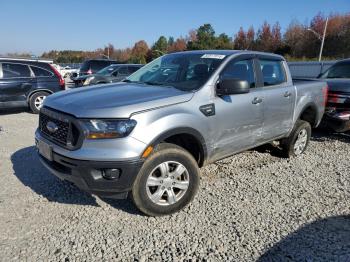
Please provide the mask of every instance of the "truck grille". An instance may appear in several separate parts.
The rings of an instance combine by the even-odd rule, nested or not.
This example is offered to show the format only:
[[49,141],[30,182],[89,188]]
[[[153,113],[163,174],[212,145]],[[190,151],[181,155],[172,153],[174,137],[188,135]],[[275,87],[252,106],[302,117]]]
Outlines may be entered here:
[[54,111],[49,110],[46,108],[42,108],[40,112],[39,119],[39,128],[41,132],[47,139],[57,143],[69,149],[74,149],[75,145],[76,146],[80,136],[80,131],[74,123],[73,117]]
[[[41,113],[40,116],[40,130],[46,135],[56,141],[65,145],[67,145],[68,140],[69,128],[69,123],[64,122]],[[56,132],[50,132],[47,127],[48,122],[52,122],[56,124],[58,128]]]

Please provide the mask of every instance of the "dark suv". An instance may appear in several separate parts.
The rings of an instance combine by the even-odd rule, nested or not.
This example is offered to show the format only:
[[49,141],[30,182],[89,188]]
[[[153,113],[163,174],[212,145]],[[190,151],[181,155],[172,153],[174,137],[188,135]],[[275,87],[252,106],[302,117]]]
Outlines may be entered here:
[[114,60],[100,59],[89,59],[91,60],[86,60],[81,66],[78,72],[79,73],[73,73],[71,77],[71,79],[75,84],[77,86],[81,85],[82,81],[77,78],[81,76],[94,74],[104,68],[112,64],[117,64],[118,62]]
[[0,58],[0,109],[5,109],[17,107],[29,106],[33,113],[38,113],[42,105],[44,99],[51,94],[65,89],[65,84],[64,80],[58,71],[51,65],[47,62],[40,60],[14,59],[6,58]]

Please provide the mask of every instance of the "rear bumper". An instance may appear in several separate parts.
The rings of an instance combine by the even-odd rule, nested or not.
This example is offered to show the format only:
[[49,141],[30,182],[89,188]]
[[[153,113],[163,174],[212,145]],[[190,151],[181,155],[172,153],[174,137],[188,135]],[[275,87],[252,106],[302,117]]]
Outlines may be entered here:
[[335,113],[331,114],[330,113],[326,113],[324,116],[323,121],[326,126],[329,127],[336,132],[344,132],[350,130],[350,119],[340,117],[339,115]]
[[[51,173],[63,180],[70,181],[83,191],[103,197],[114,198],[126,198],[128,193],[131,189],[134,181],[143,163],[141,160],[125,161],[118,162],[116,161],[98,161],[80,160],[68,158],[53,152],[53,159],[51,162],[39,154],[40,161]],[[111,169],[118,170],[119,175],[116,175],[114,179],[106,178],[106,172]]]

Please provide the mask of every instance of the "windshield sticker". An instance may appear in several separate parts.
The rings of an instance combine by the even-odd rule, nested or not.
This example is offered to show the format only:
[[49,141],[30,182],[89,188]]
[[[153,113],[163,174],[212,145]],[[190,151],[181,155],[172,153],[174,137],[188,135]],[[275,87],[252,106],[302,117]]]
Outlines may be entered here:
[[225,55],[213,54],[205,54],[201,56],[201,58],[214,59],[220,59],[220,60],[225,58]]

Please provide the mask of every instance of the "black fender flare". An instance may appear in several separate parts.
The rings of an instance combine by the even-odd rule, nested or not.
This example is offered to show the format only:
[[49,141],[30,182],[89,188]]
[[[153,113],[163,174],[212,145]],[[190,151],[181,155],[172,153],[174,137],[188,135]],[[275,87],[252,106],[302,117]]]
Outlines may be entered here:
[[201,164],[203,164],[206,162],[208,155],[207,145],[203,136],[200,132],[193,128],[189,127],[178,127],[166,131],[162,133],[152,140],[148,145],[149,146],[155,147],[156,146],[163,141],[172,136],[177,135],[186,134],[191,135],[196,138],[196,139],[199,143],[201,154],[203,156],[203,160],[201,160]]
[[317,125],[320,121],[321,120],[319,116],[319,112],[317,108],[317,105],[314,103],[310,102],[306,104],[305,104],[299,114],[297,118],[296,119],[296,120],[300,119],[301,115],[304,113],[307,108],[312,108],[315,112],[316,113],[315,122],[312,126],[313,127],[317,127]]

